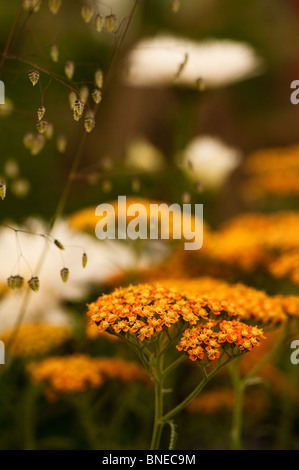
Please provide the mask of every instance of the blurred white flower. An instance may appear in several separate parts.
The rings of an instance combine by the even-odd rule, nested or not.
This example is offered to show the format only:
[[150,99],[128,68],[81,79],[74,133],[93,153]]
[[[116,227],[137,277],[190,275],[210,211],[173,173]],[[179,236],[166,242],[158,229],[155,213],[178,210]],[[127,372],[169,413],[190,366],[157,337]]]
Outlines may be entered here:
[[211,136],[198,136],[192,140],[184,151],[182,155],[181,165],[193,180],[200,183],[204,189],[215,190],[221,187],[233,170],[237,168],[241,161],[241,152],[237,149],[229,146],[219,139]]
[[125,159],[125,163],[127,167],[138,170],[150,172],[154,172],[162,169],[165,165],[164,157],[161,151],[149,142],[147,140],[139,138],[140,139],[133,140],[128,147],[127,152]]
[[135,86],[154,86],[174,84],[196,87],[200,86],[211,88],[224,86],[253,76],[261,72],[263,68],[263,61],[248,44],[227,39],[220,40],[216,39],[207,39],[200,42],[196,42],[186,39],[163,35],[145,39],[138,43],[129,54],[126,80],[128,84]]
[[[18,242],[13,231],[7,228],[0,228],[0,257],[1,261],[0,284],[6,284],[8,276],[17,275],[23,276],[26,284],[29,279],[37,274],[35,271],[46,243],[47,251],[41,270],[38,274],[40,281],[40,289],[36,292],[32,292],[24,321],[29,323],[40,321],[62,325],[71,324],[71,316],[63,303],[67,301],[79,301],[84,299],[92,286],[99,286],[117,276],[137,267],[141,269],[149,266],[150,260],[150,254],[138,259],[132,247],[116,240],[101,241],[88,234],[71,229],[65,221],[59,221],[56,225],[52,236],[60,242],[66,248],[62,251],[53,243],[48,242],[42,237],[26,233],[18,232]],[[9,290],[0,301],[0,334],[15,326],[24,298],[24,289]],[[35,233],[44,234],[46,229],[45,224],[35,219],[21,228]],[[69,278],[66,283],[62,282],[59,271],[66,266],[69,270]],[[88,255],[88,261],[86,267],[82,267],[82,256],[84,251]],[[24,258],[17,259],[21,251]]]

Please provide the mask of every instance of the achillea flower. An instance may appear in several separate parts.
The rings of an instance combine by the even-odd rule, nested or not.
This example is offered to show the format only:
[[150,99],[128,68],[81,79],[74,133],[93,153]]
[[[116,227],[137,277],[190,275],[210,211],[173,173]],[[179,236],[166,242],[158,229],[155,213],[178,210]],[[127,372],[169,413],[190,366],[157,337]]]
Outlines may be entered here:
[[263,149],[256,151],[247,157],[244,164],[244,171],[247,178],[244,182],[243,187],[243,191],[244,197],[248,200],[253,200],[276,196],[278,197],[295,196],[299,196],[299,145],[295,145],[287,147]]
[[259,346],[260,340],[264,338],[262,330],[256,327],[249,326],[241,322],[235,320],[229,321],[224,320],[220,322],[213,321],[204,326],[201,325],[186,329],[183,334],[181,339],[176,347],[179,351],[183,351],[187,353],[192,361],[207,359],[211,361],[220,357],[221,352],[224,348],[233,354],[237,351],[251,351],[254,347]]
[[57,399],[62,394],[70,394],[83,392],[87,390],[101,387],[106,381],[115,379],[125,383],[136,381],[150,383],[150,377],[144,368],[137,363],[117,358],[102,358],[92,357],[81,354],[76,354],[71,356],[62,356],[49,358],[37,363],[33,363],[28,366],[28,371],[30,375],[31,379],[34,383],[43,383],[45,386],[45,392],[48,399],[53,400]]
[[169,288],[174,288],[183,291],[185,291],[194,296],[198,296],[207,295],[215,297],[220,300],[227,302],[228,305],[232,305],[238,310],[238,319],[244,322],[248,322],[260,325],[264,328],[273,328],[285,323],[287,319],[284,308],[278,300],[277,296],[270,297],[264,292],[244,285],[240,283],[236,284],[229,284],[222,280],[208,277],[198,277],[200,278],[187,279],[161,280],[161,284]]
[[[209,390],[200,394],[188,405],[187,410],[193,413],[198,413],[208,415],[219,413],[232,412],[235,405],[235,397],[233,391],[229,388],[222,387],[215,389]],[[249,420],[259,418],[265,411],[269,402],[269,398],[266,393],[262,393],[261,389],[257,390],[253,390],[249,389],[244,398],[244,410]]]
[[192,179],[199,182],[203,187],[203,189],[214,190],[220,189],[230,175],[237,167],[241,161],[241,153],[236,149],[227,145],[219,139],[211,136],[205,135],[196,137],[191,141],[183,152],[182,157],[182,162],[179,163],[185,171],[188,176]]
[[299,296],[293,295],[276,295],[275,298],[277,302],[281,307],[289,318],[299,319]]
[[[34,357],[42,356],[57,348],[71,338],[72,334],[72,330],[69,327],[52,325],[44,323],[24,324],[19,330],[17,336],[17,340],[12,343],[9,353],[11,356],[20,357],[26,359]],[[9,342],[15,330],[10,330],[1,335],[1,339],[5,344]]]
[[215,232],[211,234],[205,245],[205,255],[213,262],[228,264],[246,271],[251,271],[258,268],[267,269],[270,264],[277,259],[277,256],[291,250],[295,250],[299,248],[298,234],[299,226],[299,213],[294,211],[283,211],[271,214],[255,213],[249,213],[241,214],[225,223]]
[[211,88],[225,86],[260,73],[262,69],[262,61],[248,44],[235,42],[231,40],[221,40],[211,39],[196,43],[191,40],[169,36],[156,36],[158,37],[144,39],[135,46],[129,55],[128,60],[127,82],[134,86],[154,86],[178,84],[196,88],[200,80],[205,87]]
[[183,334],[177,348],[186,352],[192,360],[205,359],[213,360],[218,358],[224,345],[219,343],[232,343],[230,347],[238,347],[239,351],[249,350],[258,345],[263,332],[255,327],[250,327],[240,322],[227,320],[238,315],[238,311],[235,306],[219,299],[207,296],[203,296],[195,298],[184,293],[158,285],[150,285],[145,284],[116,289],[112,294],[100,296],[97,301],[89,305],[88,314],[91,318],[91,322],[96,324],[101,332],[107,331],[112,334],[118,334],[128,339],[133,335],[141,342],[148,342],[159,334],[166,331],[169,336],[175,329],[176,335]]
[[105,380],[110,380],[114,379],[119,380],[124,383],[128,383],[134,381],[139,381],[147,384],[151,384],[151,379],[147,371],[143,366],[138,363],[134,361],[130,361],[115,357],[107,358],[102,357],[97,359],[97,365]]
[[230,388],[221,388],[214,390],[210,390],[206,392],[202,392],[198,397],[191,401],[187,408],[191,412],[198,412],[206,414],[211,414],[219,412],[223,412],[232,411],[234,407],[235,401],[235,397]]
[[28,371],[33,383],[45,383],[45,394],[50,401],[56,400],[60,394],[67,394],[83,392],[88,389],[100,387],[104,381],[103,377],[98,367],[96,359],[85,355],[72,355],[74,356],[61,357],[63,356],[49,358],[37,363],[33,363],[28,366]]
[[293,284],[298,285],[299,283],[299,250],[292,250],[292,251],[282,254],[279,256],[269,264],[268,269],[270,274],[277,279],[282,278],[286,278],[290,280]]

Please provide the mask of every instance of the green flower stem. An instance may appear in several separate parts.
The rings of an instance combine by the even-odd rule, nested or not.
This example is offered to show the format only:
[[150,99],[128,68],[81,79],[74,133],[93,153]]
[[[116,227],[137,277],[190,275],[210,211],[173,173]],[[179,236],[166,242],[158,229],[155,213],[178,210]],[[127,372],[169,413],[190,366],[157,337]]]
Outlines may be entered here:
[[24,398],[22,419],[23,441],[23,450],[35,450],[35,408],[36,398],[38,391],[38,387],[34,386],[32,383],[28,383],[24,393]]
[[177,368],[181,363],[185,361],[186,358],[182,355],[181,356],[166,368],[163,371],[163,375],[165,376],[167,375]]
[[85,432],[85,436],[90,446],[91,450],[101,450],[100,444],[99,433],[98,427],[93,419],[93,407],[90,403],[88,397],[84,392],[81,395],[75,396],[70,397],[72,403],[77,413],[78,418],[82,427]]
[[158,450],[160,446],[161,437],[163,428],[165,423],[162,421],[163,411],[163,385],[164,381],[163,368],[163,357],[159,353],[159,345],[157,345],[157,354],[152,369],[152,374],[154,379],[155,387],[155,409],[154,424],[152,436],[151,446],[151,450]]
[[262,368],[278,354],[284,342],[289,334],[289,323],[288,321],[280,337],[276,343],[250,371],[243,377],[240,376],[239,365],[239,361],[234,361],[231,366],[230,369],[233,386],[235,394],[235,404],[233,412],[231,436],[231,448],[234,450],[238,450],[242,449],[242,438],[241,440],[243,417],[243,405],[244,393],[247,387]]
[[257,373],[261,370],[263,366],[272,360],[279,352],[281,347],[288,336],[289,334],[289,322],[287,322],[285,327],[280,337],[276,343],[273,348],[272,347],[266,355],[256,364],[246,376],[245,380],[249,381],[248,380],[256,376]]
[[8,37],[3,51],[2,53],[2,57],[0,63],[0,70],[1,70],[7,58],[7,55],[9,51],[16,31],[23,8],[22,3],[22,1],[20,0],[18,9],[15,17]]
[[243,449],[241,436],[242,428],[243,415],[242,411],[243,405],[243,400],[245,385],[239,373],[239,361],[237,360],[231,364],[230,369],[235,395],[235,404],[233,414],[233,421],[231,433],[231,446],[232,450],[239,450]]
[[210,380],[216,375],[218,371],[228,363],[231,359],[231,357],[230,357],[223,362],[218,364],[218,365],[213,371],[206,375],[203,379],[187,397],[178,405],[162,417],[162,422],[164,423],[168,422],[176,415],[188,405],[201,391]]

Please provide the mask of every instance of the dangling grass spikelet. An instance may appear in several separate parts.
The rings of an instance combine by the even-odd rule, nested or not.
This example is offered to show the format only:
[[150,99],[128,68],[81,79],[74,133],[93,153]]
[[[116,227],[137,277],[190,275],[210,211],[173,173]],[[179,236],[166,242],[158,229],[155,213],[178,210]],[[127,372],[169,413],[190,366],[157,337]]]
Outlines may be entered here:
[[69,269],[65,267],[60,271],[61,278],[63,282],[67,282],[67,281],[69,277]]
[[23,143],[25,147],[25,148],[30,149],[32,148],[34,140],[34,134],[32,133],[26,133],[23,139]]
[[97,32],[101,32],[103,27],[104,21],[103,17],[99,14],[96,17],[95,21],[96,23],[96,30]]
[[52,14],[57,14],[61,6],[61,0],[48,0],[48,5],[50,12],[54,13]]
[[59,59],[59,50],[56,44],[55,44],[51,46],[50,55],[50,56],[53,61],[53,62],[57,63]]
[[61,250],[65,250],[64,246],[63,245],[59,240],[55,239],[54,242],[55,245]]
[[171,10],[173,13],[177,13],[179,11],[180,7],[180,0],[172,0],[171,3]]
[[46,110],[44,106],[40,106],[38,109],[37,114],[39,122],[40,121],[40,119],[41,121],[44,116]]
[[16,281],[15,276],[10,276],[7,280],[7,284],[10,289],[15,289],[16,287]]
[[106,30],[111,33],[115,31],[116,29],[117,23],[117,19],[116,15],[112,14],[105,17],[105,22]]
[[64,153],[66,149],[67,143],[66,137],[62,135],[60,135],[57,139],[56,143],[58,151],[61,153]]
[[46,140],[44,135],[42,134],[36,134],[38,135],[34,135],[34,137],[32,145],[30,150],[32,155],[37,155],[43,149]]
[[35,292],[37,292],[39,289],[40,285],[39,278],[37,276],[33,276],[28,282],[28,284],[31,290]]
[[48,122],[44,120],[39,120],[41,121],[37,121],[36,126],[37,129],[39,133],[44,134],[46,132],[48,124]]
[[84,126],[87,133],[91,132],[94,128],[95,126],[95,122],[94,115],[92,112],[88,112],[86,115],[84,122]]
[[74,120],[79,121],[80,118],[82,117],[84,109],[84,104],[80,99],[76,99],[76,100],[73,107],[73,114]]
[[87,254],[84,252],[82,256],[82,264],[83,268],[85,268],[87,264],[88,258],[87,259]]
[[30,10],[31,10],[34,12],[38,12],[40,8],[41,4],[41,0],[23,0],[22,5],[23,9],[27,11]]
[[52,123],[48,123],[47,128],[45,132],[45,135],[47,139],[51,139],[53,137],[54,129],[53,125]]
[[7,280],[8,287],[12,289],[18,289],[22,287],[23,285],[24,279],[23,277],[19,275],[14,275],[16,276],[10,276]]
[[33,86],[35,86],[39,80],[40,75],[38,71],[37,70],[33,70],[28,73],[28,76]]
[[73,61],[67,61],[65,65],[65,74],[68,79],[71,80],[73,77],[75,69],[75,65]]
[[1,181],[0,184],[0,196],[3,201],[6,195],[6,183],[3,181]]
[[95,88],[92,93],[92,97],[94,102],[97,104],[101,102],[102,98],[102,94],[100,89],[96,88]]
[[82,86],[80,89],[79,96],[80,100],[85,104],[86,104],[89,96],[89,90],[87,86]]
[[81,15],[83,19],[88,24],[93,16],[94,12],[93,8],[89,5],[83,5],[81,9]]
[[75,103],[77,98],[77,94],[73,91],[72,90],[69,94],[69,100],[70,108],[73,109]]
[[102,89],[103,85],[103,73],[101,69],[97,69],[95,73],[95,82],[98,88],[101,89]]

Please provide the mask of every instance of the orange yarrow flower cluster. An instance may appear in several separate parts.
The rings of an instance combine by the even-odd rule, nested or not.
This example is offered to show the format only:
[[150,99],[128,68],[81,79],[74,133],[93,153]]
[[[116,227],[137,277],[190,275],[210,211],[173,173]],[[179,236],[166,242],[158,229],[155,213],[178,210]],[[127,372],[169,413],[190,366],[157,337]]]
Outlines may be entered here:
[[263,291],[252,288],[240,283],[234,284],[230,284],[220,279],[205,276],[191,279],[160,280],[161,284],[170,288],[174,288],[183,290],[194,296],[208,295],[227,302],[231,305],[235,306],[238,312],[238,319],[245,322],[256,323],[261,326],[269,328],[276,327],[284,323],[287,319],[282,303],[274,296],[269,296]]
[[[17,357],[21,357],[25,359],[45,355],[62,345],[70,339],[72,335],[72,330],[66,326],[61,326],[42,323],[35,323],[31,324],[26,324],[22,325],[17,334],[15,341],[11,344],[10,355]],[[13,337],[14,331],[12,330],[4,333],[0,338],[6,345],[10,340]]]
[[195,298],[179,292],[173,289],[169,289],[160,285],[153,285],[141,284],[137,286],[130,286],[126,288],[118,288],[111,294],[101,296],[95,303],[90,304],[88,314],[91,318],[92,322],[96,324],[101,332],[107,331],[115,334],[124,333],[137,334],[138,339],[142,341],[146,338],[150,338],[156,333],[161,331],[165,327],[169,328],[177,323],[181,320],[190,325],[195,325],[204,319],[208,318],[209,314],[217,315],[226,313],[229,316],[237,315],[237,309],[223,301],[207,297]]
[[211,321],[203,326],[202,325],[189,329],[185,330],[177,347],[179,351],[185,351],[193,362],[199,359],[206,359],[213,360],[219,358],[222,350],[227,348],[234,354],[236,347],[238,352],[251,351],[254,347],[259,345],[262,338],[264,338],[262,330],[256,327],[249,326],[241,322],[235,320],[229,321],[224,320],[221,322]]
[[63,356],[51,357],[36,363],[32,363],[28,366],[28,370],[31,380],[35,383],[43,383],[45,386],[45,394],[49,400],[56,400],[60,394],[70,394],[83,392],[89,389],[99,388],[108,380],[116,379],[126,383],[133,381],[140,381],[146,383],[150,383],[150,378],[148,373],[142,366],[135,362],[126,360],[119,358],[109,358],[93,357],[83,354],[75,354],[70,356]]
[[[159,285],[142,284],[137,286],[130,286],[126,288],[118,288],[111,294],[101,296],[97,301],[89,305],[88,314],[91,318],[91,322],[96,324],[101,332],[107,331],[113,334],[128,335],[136,335],[139,341],[149,340],[155,335],[165,330],[177,326],[177,334],[184,333],[177,349],[187,351],[191,360],[203,359],[206,354],[209,359],[213,360],[219,357],[219,344],[224,337],[225,321],[238,316],[238,309],[227,301],[207,296],[194,297],[185,293]],[[259,332],[256,337],[261,338],[262,330],[254,329],[252,330],[241,322],[227,323],[232,329],[232,334],[236,332],[239,325],[238,336],[235,340],[235,345],[239,346],[239,350],[251,350],[253,346],[258,345],[258,340],[246,343],[252,339],[255,332]],[[226,332],[225,341],[229,342],[229,332]],[[240,335],[242,330],[244,333],[242,345]],[[219,336],[218,330],[222,332],[222,336]],[[192,353],[188,352],[192,349]]]

